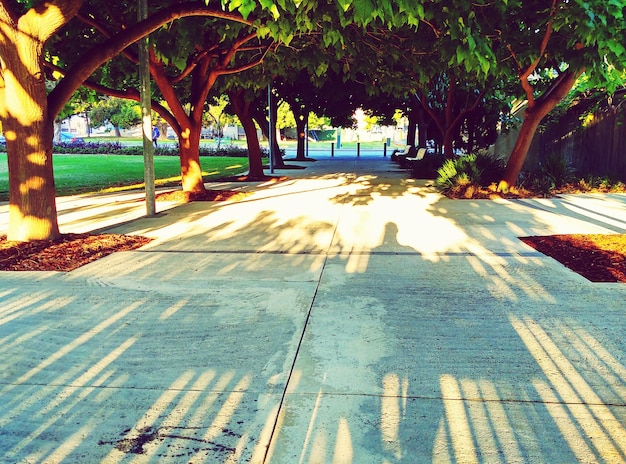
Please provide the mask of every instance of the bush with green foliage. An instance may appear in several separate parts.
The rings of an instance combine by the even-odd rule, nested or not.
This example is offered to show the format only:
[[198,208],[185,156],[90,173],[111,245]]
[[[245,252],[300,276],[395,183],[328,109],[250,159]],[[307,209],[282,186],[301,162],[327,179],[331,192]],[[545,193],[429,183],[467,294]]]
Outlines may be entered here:
[[[132,156],[132,155],[143,156],[143,146],[124,146],[118,142],[87,142],[70,144],[66,143],[55,143],[52,150],[56,153],[73,154],[114,154]],[[199,149],[200,156],[241,157],[248,157],[248,152],[247,148],[233,145],[223,145],[218,149],[208,146],[201,145]],[[179,148],[178,144],[164,144],[154,149],[154,156],[179,156]],[[266,158],[270,155],[267,149],[261,148],[262,157]]]
[[53,152],[57,153],[72,154],[107,154],[116,153],[125,148],[118,142],[93,142],[75,143],[55,142],[53,146]]
[[532,171],[521,171],[518,183],[518,187],[524,188],[538,194],[546,196],[550,195],[555,189],[559,189],[569,184],[576,182],[576,173],[570,162],[562,155],[554,153],[549,155],[539,163],[538,168]]
[[576,172],[572,165],[566,157],[557,153],[551,153],[539,163],[539,176],[552,184],[553,188],[560,188],[574,180]]
[[437,171],[436,185],[445,193],[452,193],[467,189],[470,185],[475,188],[486,187],[493,183],[497,182],[501,179],[503,172],[503,165],[501,161],[486,153],[480,152],[480,153],[467,155],[451,159],[447,159]]

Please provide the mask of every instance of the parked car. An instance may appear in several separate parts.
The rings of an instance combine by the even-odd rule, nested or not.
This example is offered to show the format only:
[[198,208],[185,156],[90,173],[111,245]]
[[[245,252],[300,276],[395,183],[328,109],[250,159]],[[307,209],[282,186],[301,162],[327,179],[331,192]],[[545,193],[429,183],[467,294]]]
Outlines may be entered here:
[[170,127],[168,127],[167,130],[166,134],[166,138],[170,140],[176,140],[177,138],[177,136],[174,130]]
[[85,144],[85,142],[84,138],[75,136],[71,134],[63,132],[61,132],[60,136],[60,140],[62,143],[71,144]]

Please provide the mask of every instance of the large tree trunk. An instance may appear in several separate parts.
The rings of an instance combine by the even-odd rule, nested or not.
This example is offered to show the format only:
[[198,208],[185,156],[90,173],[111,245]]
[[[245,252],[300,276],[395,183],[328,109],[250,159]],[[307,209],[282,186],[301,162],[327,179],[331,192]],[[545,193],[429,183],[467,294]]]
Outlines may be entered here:
[[21,76],[14,72],[11,78],[5,78],[7,100],[8,118],[4,118],[3,128],[7,141],[9,185],[9,224],[7,238],[12,241],[51,240],[59,238],[52,157],[53,126],[47,122],[45,89],[43,82],[31,79],[29,74]]
[[[200,193],[205,191],[199,155],[200,138],[202,126],[202,110],[207,95],[217,76],[208,71],[208,64],[205,60],[199,63],[192,76],[192,85],[189,97],[191,111],[187,114],[176,91],[160,65],[151,65],[151,74],[169,107],[169,111],[162,109],[157,112],[171,125],[178,137],[182,188],[184,192]],[[156,110],[153,103],[153,110]]]
[[289,103],[295,118],[297,135],[297,141],[296,160],[301,161],[307,161],[305,150],[305,132],[307,120],[308,110],[309,109],[294,101]]
[[36,10],[30,9],[20,17],[14,17],[4,7],[0,11],[0,20],[3,25],[0,31],[0,114],[7,143],[9,190],[9,224],[7,238],[12,241],[54,240],[60,235],[58,227],[52,159],[52,146],[54,131],[54,118],[49,117],[44,75],[41,65],[45,41],[73,16],[80,7],[81,1],[59,0],[44,4]]
[[[261,129],[262,133],[269,141],[270,137],[269,128],[269,124],[265,115],[258,111],[254,110],[253,113],[253,117]],[[287,167],[286,166],[282,157],[280,154],[280,149],[276,135],[273,141],[273,151],[275,156],[273,160],[273,164],[275,168],[283,169]],[[276,116],[274,113],[273,117],[273,121],[276,122]],[[276,134],[276,129],[275,124],[273,130]]]
[[300,117],[296,116],[295,121],[296,119],[297,143],[296,160],[301,161],[306,161],[305,145],[306,141],[305,136],[306,124],[306,120],[304,117]]
[[529,149],[536,131],[543,117],[536,111],[526,112],[517,138],[511,153],[504,172],[503,177],[499,184],[498,191],[506,191],[511,186],[515,185],[522,169]]
[[459,131],[456,127],[447,127],[442,135],[443,141],[443,154],[446,159],[452,159],[454,156],[453,143],[455,134]]
[[202,193],[205,189],[199,155],[199,149],[201,126],[201,122],[194,122],[189,119],[187,127],[184,128],[179,135],[179,149],[182,184],[182,188],[184,192]]
[[581,72],[568,71],[562,75],[554,83],[540,98],[530,102],[524,114],[524,119],[517,139],[504,171],[503,177],[498,186],[498,191],[507,191],[509,187],[516,184],[520,173],[525,161],[535,133],[541,121],[567,94],[572,88]]
[[228,95],[231,104],[244,129],[246,135],[248,151],[249,167],[248,177],[252,179],[260,179],[265,178],[260,147],[255,124],[250,112],[250,108],[251,102],[245,101],[244,91],[231,91]]

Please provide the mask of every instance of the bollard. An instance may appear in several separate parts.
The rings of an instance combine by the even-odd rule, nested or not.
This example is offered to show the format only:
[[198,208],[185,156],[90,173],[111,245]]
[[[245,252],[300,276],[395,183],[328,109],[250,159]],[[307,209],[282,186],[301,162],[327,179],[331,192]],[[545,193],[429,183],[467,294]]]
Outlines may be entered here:
[[387,145],[385,142],[383,145],[383,156],[386,157],[387,155]]
[[333,142],[331,142],[331,157],[334,157],[334,151],[335,143]]
[[360,157],[360,142],[357,142],[357,157]]

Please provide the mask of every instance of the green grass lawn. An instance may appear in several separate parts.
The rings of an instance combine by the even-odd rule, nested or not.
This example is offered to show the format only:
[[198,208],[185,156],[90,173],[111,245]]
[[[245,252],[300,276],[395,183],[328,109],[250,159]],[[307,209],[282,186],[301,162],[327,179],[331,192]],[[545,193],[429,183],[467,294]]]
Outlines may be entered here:
[[[99,192],[138,188],[143,188],[143,156],[102,155],[82,155],[54,155],[53,160],[57,195],[61,196],[79,193]],[[201,163],[204,181],[239,174],[248,170],[248,158],[232,157],[201,157]],[[181,185],[179,158],[175,156],[159,156],[154,158],[155,174],[155,182],[156,186],[175,185]],[[8,181],[7,155],[0,152],[0,201],[7,201],[9,188]]]

